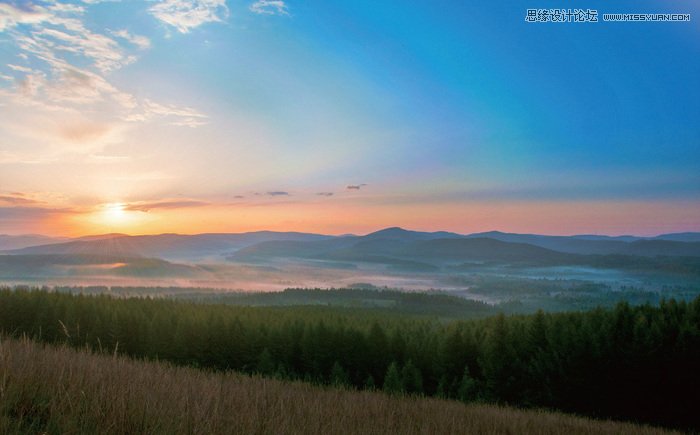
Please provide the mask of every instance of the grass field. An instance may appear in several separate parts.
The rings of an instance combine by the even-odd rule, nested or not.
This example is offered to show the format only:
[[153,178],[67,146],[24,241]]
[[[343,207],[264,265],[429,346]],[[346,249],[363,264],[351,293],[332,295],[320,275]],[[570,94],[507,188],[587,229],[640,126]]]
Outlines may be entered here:
[[449,434],[463,433],[496,434],[627,433],[644,434],[671,433],[664,430],[625,423],[592,420],[553,412],[520,410],[484,405],[465,405],[458,402],[427,398],[390,396],[382,393],[317,387],[299,382],[287,382],[235,374],[216,373],[155,362],[147,362],[39,344],[32,341],[3,339],[0,343],[0,434],[22,433],[77,434],[87,433],[116,434],[154,433],[158,434],[289,433],[352,433]]

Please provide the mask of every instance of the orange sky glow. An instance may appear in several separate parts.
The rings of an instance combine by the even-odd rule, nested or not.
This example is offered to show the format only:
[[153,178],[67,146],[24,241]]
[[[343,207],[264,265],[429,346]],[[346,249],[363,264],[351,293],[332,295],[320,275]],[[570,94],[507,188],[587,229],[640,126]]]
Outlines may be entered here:
[[617,201],[559,202],[497,202],[402,204],[369,204],[338,201],[334,203],[285,201],[281,202],[229,205],[210,204],[187,207],[144,210],[129,210],[125,203],[108,203],[83,211],[56,212],[30,222],[26,220],[17,225],[17,231],[42,233],[59,236],[77,236],[106,233],[147,234],[170,233],[192,234],[208,232],[240,232],[264,230],[314,232],[327,234],[366,233],[390,226],[400,226],[411,229],[430,231],[443,230],[465,233],[498,230],[513,232],[561,235],[586,233],[618,235],[622,234],[651,235],[698,227],[696,223],[700,221],[700,205],[687,202],[621,202]]

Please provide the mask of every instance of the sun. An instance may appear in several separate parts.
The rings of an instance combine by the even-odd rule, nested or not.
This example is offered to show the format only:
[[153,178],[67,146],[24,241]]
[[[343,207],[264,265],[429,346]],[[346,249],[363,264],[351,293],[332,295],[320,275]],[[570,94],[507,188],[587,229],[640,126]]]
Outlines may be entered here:
[[158,217],[133,208],[129,203],[112,201],[96,204],[92,210],[88,213],[76,215],[76,226],[81,227],[80,234],[91,234],[114,233],[132,234],[138,231],[142,231],[144,226],[155,220],[157,221]]
[[103,206],[102,215],[102,219],[106,224],[119,226],[124,225],[128,223],[129,219],[128,213],[125,208],[125,204],[121,203],[108,203]]

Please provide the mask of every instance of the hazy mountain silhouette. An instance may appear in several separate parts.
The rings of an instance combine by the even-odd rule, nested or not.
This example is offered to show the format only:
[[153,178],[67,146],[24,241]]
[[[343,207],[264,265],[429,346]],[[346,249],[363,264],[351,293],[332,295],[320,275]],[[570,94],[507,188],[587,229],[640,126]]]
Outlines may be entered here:
[[206,274],[203,270],[196,266],[177,264],[155,258],[137,258],[114,255],[109,256],[89,254],[62,254],[60,255],[0,255],[0,278],[18,280],[67,277],[79,279],[86,276],[98,275],[137,278],[197,277]]
[[[678,240],[693,240],[699,233],[683,233],[663,235],[652,238],[639,238],[632,236],[611,237],[586,235],[576,236],[553,236],[505,233],[496,231],[467,235],[445,232],[420,232],[391,227],[362,236],[331,236],[305,233],[264,231],[234,234],[218,233],[191,235],[167,234],[135,236],[112,234],[84,237],[65,242],[45,244],[6,250],[3,254],[20,255],[90,256],[108,257],[151,258],[192,263],[229,261],[247,263],[263,263],[278,259],[289,259],[354,263],[376,263],[406,271],[433,271],[442,267],[471,263],[504,264],[527,266],[586,265],[596,267],[625,267],[626,263],[652,268],[658,263],[633,259],[639,257],[655,258],[660,257],[700,257],[700,242]],[[12,236],[15,246],[48,240],[40,236]]]
[[565,253],[608,255],[616,254],[627,255],[652,256],[662,255],[673,256],[700,256],[700,243],[692,241],[695,235],[700,236],[700,233],[684,233],[677,235],[662,235],[652,238],[642,238],[631,236],[610,237],[604,236],[555,236],[506,233],[495,231],[473,234],[464,237],[471,238],[486,238],[515,243],[525,243]]
[[12,254],[42,254],[117,255],[145,257],[156,257],[170,259],[195,261],[210,256],[219,256],[240,249],[244,247],[271,240],[285,241],[318,241],[332,238],[324,235],[289,232],[261,231],[257,232],[234,234],[209,234],[189,235],[169,234],[134,236],[117,235],[93,237],[87,240],[83,239],[69,242],[29,247],[6,252]]
[[0,251],[7,250],[21,249],[22,248],[33,246],[65,242],[71,239],[66,238],[57,238],[40,235],[31,234],[23,235],[4,235],[0,234]]

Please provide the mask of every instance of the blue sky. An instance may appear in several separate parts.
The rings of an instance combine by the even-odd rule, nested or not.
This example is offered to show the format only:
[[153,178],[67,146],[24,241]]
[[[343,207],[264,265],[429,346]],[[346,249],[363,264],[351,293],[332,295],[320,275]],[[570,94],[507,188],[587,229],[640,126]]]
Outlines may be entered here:
[[[665,23],[526,23],[527,8],[590,8],[602,13],[687,13],[700,17],[697,2],[628,1],[520,2],[328,2],[191,0],[127,1],[90,1],[66,2],[0,2],[0,199],[0,216],[16,216],[18,206],[35,219],[25,227],[7,219],[6,232],[74,232],[54,216],[71,214],[72,225],[99,232],[97,213],[108,205],[168,204],[169,216],[134,216],[132,231],[179,230],[188,223],[182,216],[218,216],[211,224],[224,231],[250,227],[250,218],[271,226],[346,232],[384,224],[467,231],[490,224],[484,213],[505,230],[547,230],[537,226],[537,209],[547,209],[558,218],[555,232],[652,232],[700,228],[700,27],[696,21]],[[311,217],[321,209],[330,216],[375,214],[384,218],[330,227]],[[237,217],[254,209],[271,210],[278,220]],[[574,210],[589,210],[580,222],[567,222]],[[445,214],[464,213],[463,224]],[[417,222],[406,218],[406,212],[421,217]],[[517,214],[531,216],[528,225]]]

